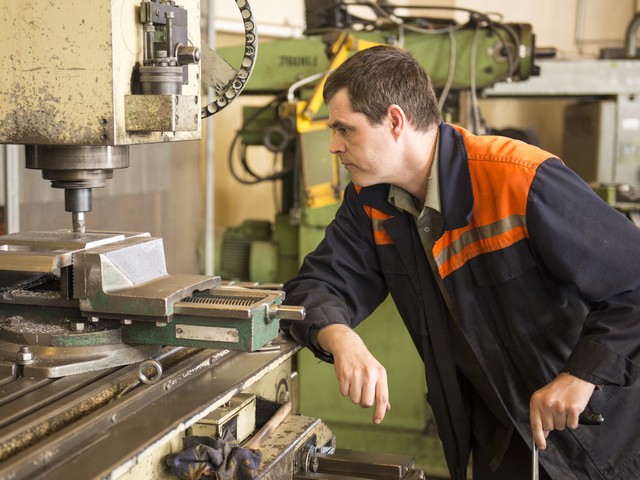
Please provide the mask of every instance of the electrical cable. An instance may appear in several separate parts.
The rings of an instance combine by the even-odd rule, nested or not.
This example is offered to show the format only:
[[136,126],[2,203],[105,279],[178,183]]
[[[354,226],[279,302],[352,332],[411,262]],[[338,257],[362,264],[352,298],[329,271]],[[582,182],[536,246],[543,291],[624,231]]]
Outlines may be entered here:
[[[350,2],[333,1],[332,7],[342,6],[347,8],[361,6],[368,7],[377,15],[378,19],[383,18],[398,28],[398,33],[402,38],[404,30],[427,34],[436,34],[451,33],[466,28],[471,23],[484,23],[488,29],[495,33],[500,43],[507,62],[507,72],[501,80],[508,80],[514,76],[519,66],[518,57],[518,52],[513,52],[504,36],[505,30],[517,49],[520,42],[517,34],[511,26],[502,23],[503,15],[493,12],[485,13],[473,9],[458,7],[423,5],[381,5],[377,2],[358,0]],[[425,28],[408,23],[408,20],[416,20],[412,17],[403,17],[394,15],[393,11],[397,8],[416,10],[440,10],[465,12],[470,15],[470,21],[464,24],[460,23],[441,28]],[[360,26],[375,28],[380,26],[378,21],[367,20],[351,15],[349,20],[359,22]],[[319,33],[331,31],[339,32],[345,29],[314,29],[313,33]],[[428,21],[428,19],[421,18],[419,20]],[[399,41],[400,46],[405,42]]]
[[455,70],[457,59],[457,47],[454,33],[449,31],[450,47],[450,52],[449,67],[448,76],[442,92],[438,101],[438,106],[440,111],[442,111],[446,100],[454,80]]
[[[238,146],[238,142],[241,138],[241,135],[246,132],[248,126],[252,124],[264,111],[276,108],[286,97],[287,92],[282,92],[268,103],[254,112],[243,122],[242,126],[235,134],[230,147],[228,155],[228,164],[230,172],[236,181],[242,184],[249,185],[267,181],[277,180],[282,178],[291,172],[291,168],[286,168],[266,176],[260,175],[253,171],[248,162],[247,157],[247,147],[244,143],[240,146],[240,150],[238,154],[240,162],[245,172],[252,178],[250,179],[243,178],[239,175],[234,166],[234,154]],[[277,154],[274,161],[274,166],[277,159]]]
[[477,26],[473,33],[470,56],[470,92],[473,115],[473,133],[480,134],[480,118],[478,101],[476,87],[476,77],[475,72],[478,37],[479,37],[479,26]]

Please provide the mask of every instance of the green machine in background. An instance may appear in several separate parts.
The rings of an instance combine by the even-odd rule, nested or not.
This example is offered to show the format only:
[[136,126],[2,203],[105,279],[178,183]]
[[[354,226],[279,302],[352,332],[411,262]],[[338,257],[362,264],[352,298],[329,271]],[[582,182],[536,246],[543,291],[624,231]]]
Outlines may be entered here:
[[[229,156],[232,173],[238,181],[248,184],[266,181],[279,181],[281,186],[281,208],[273,223],[247,220],[239,227],[227,230],[219,243],[221,250],[216,270],[223,278],[268,284],[284,282],[295,275],[305,255],[320,242],[339,205],[348,177],[338,160],[328,152],[331,132],[327,127],[321,93],[326,74],[345,60],[351,53],[375,44],[397,44],[411,51],[431,75],[446,119],[455,122],[460,106],[460,96],[466,92],[474,100],[478,91],[499,82],[524,80],[535,73],[533,37],[529,24],[502,24],[481,13],[469,11],[469,21],[463,25],[450,20],[400,15],[397,7],[367,2],[374,18],[369,20],[352,15],[350,10],[356,3],[306,1],[307,32],[304,38],[261,43],[253,74],[244,91],[244,95],[274,95],[266,106],[245,108],[243,126],[234,139]],[[373,353],[387,369],[392,408],[381,425],[372,425],[372,411],[361,409],[340,395],[332,366],[320,362],[307,351],[298,353],[301,413],[322,417],[331,427],[341,448],[415,455],[417,465],[432,475],[446,475],[446,468],[432,417],[425,398],[426,392],[422,363],[391,300],[387,299],[357,330]],[[269,176],[260,176],[252,169],[247,146],[264,146],[281,157],[281,170]],[[242,47],[221,49],[226,58],[242,55]]]

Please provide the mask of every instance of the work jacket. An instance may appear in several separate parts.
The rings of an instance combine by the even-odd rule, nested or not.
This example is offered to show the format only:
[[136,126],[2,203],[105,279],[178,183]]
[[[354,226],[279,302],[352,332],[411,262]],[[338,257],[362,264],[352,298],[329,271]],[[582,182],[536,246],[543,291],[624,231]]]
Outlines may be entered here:
[[625,217],[596,196],[591,188],[554,156],[531,145],[497,136],[475,136],[459,127],[441,123],[438,158],[440,199],[444,231],[435,243],[429,264],[412,216],[388,203],[389,185],[382,184],[358,189],[351,184],[345,190],[344,200],[319,247],[305,258],[299,274],[285,285],[287,303],[306,306],[306,320],[283,325],[284,330],[327,362],[333,358],[312,343],[312,331],[337,322],[355,328],[390,294],[425,364],[429,399],[452,478],[464,480],[470,451],[469,397],[462,393],[452,353],[451,322],[456,322],[519,435],[530,445],[529,402],[531,395],[564,371],[598,385],[587,407],[605,416],[604,424],[550,433],[547,450],[540,455],[541,466],[556,480],[594,478],[621,479],[640,478],[640,363],[640,231]]

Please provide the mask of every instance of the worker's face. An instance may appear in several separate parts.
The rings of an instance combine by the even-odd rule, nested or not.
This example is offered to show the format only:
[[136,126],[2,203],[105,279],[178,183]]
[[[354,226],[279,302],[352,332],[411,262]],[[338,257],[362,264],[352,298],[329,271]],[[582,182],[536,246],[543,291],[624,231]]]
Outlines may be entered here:
[[367,186],[382,183],[393,183],[398,169],[398,148],[391,131],[390,119],[386,118],[380,125],[372,125],[366,116],[362,113],[353,111],[346,89],[342,89],[335,94],[329,103],[329,126],[334,132],[330,148],[330,152],[338,156],[344,166],[349,172],[353,183],[360,186]]

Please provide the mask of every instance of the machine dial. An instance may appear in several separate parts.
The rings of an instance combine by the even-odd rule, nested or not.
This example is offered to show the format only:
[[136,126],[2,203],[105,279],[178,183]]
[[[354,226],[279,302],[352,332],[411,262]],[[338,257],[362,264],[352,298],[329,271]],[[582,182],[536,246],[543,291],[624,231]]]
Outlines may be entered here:
[[202,47],[202,76],[203,82],[214,90],[215,97],[212,102],[202,108],[201,118],[206,118],[217,113],[228,105],[241,93],[249,79],[255,63],[258,47],[258,38],[256,26],[251,8],[247,0],[236,0],[243,22],[245,34],[245,45],[243,57],[240,66],[237,70],[231,66],[220,56],[203,42]]

